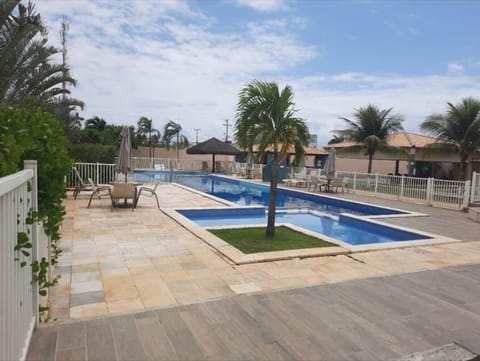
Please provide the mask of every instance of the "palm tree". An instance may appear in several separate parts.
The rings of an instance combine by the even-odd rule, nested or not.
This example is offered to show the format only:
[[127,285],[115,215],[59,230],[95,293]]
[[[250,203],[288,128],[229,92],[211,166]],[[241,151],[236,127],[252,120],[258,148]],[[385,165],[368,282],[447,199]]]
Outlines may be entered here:
[[463,98],[460,104],[454,105],[451,103],[447,102],[448,108],[446,114],[434,114],[430,116],[420,125],[421,129],[435,136],[442,143],[438,143],[430,147],[445,152],[450,152],[455,151],[459,153],[460,159],[460,175],[461,179],[466,180],[467,162],[470,156],[480,145],[480,101],[473,98]]
[[345,140],[354,141],[362,145],[345,148],[354,151],[360,149],[364,149],[368,158],[368,173],[371,173],[373,156],[377,150],[388,151],[398,151],[397,147],[391,147],[386,144],[386,139],[388,135],[403,130],[401,123],[404,119],[398,115],[389,115],[393,108],[380,110],[377,106],[370,104],[366,107],[362,107],[356,110],[354,114],[355,121],[344,117],[340,117],[348,124],[348,129],[333,131],[340,137],[344,137]]
[[[152,139],[156,139],[160,138],[160,133],[158,129],[153,128],[152,121],[153,120],[143,116],[141,117],[140,117],[137,123],[137,133],[140,135],[147,136],[148,134],[149,151],[149,155],[150,159],[153,159],[155,154],[155,145],[152,141]],[[153,146],[153,153],[152,150],[152,144]],[[153,137],[155,136],[156,138]]]
[[27,5],[20,4],[20,0],[8,0],[0,2],[0,104],[11,105],[23,103],[25,99],[32,97],[36,99],[44,109],[52,113],[59,107],[74,107],[79,106],[83,108],[83,102],[66,96],[71,92],[61,85],[65,84],[76,86],[76,81],[69,75],[69,68],[65,65],[52,63],[52,57],[59,53],[59,50],[51,46],[47,46],[47,32],[39,14],[35,12],[34,6],[29,1]]
[[294,164],[298,164],[304,158],[304,150],[303,146],[308,144],[309,134],[307,126],[304,120],[295,116],[296,111],[293,99],[293,89],[287,85],[281,92],[277,83],[254,80],[243,88],[240,92],[237,108],[235,128],[235,137],[239,146],[251,152],[254,145],[258,145],[259,157],[264,158],[267,148],[271,148],[273,155],[269,200],[267,229],[266,233],[267,237],[273,237],[275,233],[276,196],[280,163],[287,155],[290,148],[295,146],[295,155]]
[[163,140],[165,143],[168,150],[169,148],[173,137],[176,137],[176,157],[178,161],[179,155],[179,145],[181,144],[188,147],[188,140],[185,136],[180,134],[182,130],[182,126],[178,123],[171,120],[164,127],[164,131]]
[[94,129],[98,131],[102,132],[106,129],[107,123],[103,118],[96,116],[92,117],[94,118],[90,118],[85,121],[85,128],[89,128]]

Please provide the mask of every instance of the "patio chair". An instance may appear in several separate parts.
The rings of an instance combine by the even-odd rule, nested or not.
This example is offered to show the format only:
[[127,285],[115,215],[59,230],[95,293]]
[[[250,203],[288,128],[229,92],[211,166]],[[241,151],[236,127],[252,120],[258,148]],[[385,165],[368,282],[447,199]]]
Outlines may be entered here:
[[332,189],[335,188],[335,191],[338,192],[338,189],[341,188],[343,194],[344,192],[344,188],[347,188],[348,178],[349,177],[345,177],[342,179],[336,178],[331,181],[330,186],[330,190],[334,190]]
[[112,186],[104,184],[100,185],[96,184],[91,178],[88,178],[89,183],[91,186],[93,190],[92,194],[90,196],[87,208],[89,208],[91,204],[93,197],[96,196],[101,200],[101,196],[106,196],[107,194],[112,201],[112,194],[111,192]]
[[156,183],[153,188],[143,186],[139,189],[136,200],[136,204],[138,204],[138,201],[140,197],[142,194],[148,197],[155,197],[158,209],[160,209],[160,207],[158,197],[156,193],[156,190],[159,184],[160,183]]
[[[133,211],[136,205],[137,196],[136,195],[136,188],[134,184],[130,183],[122,183],[118,182],[114,183],[112,193],[112,209],[120,205],[119,201],[124,200],[124,205],[131,205],[132,211]],[[132,200],[132,203],[127,203],[128,198]]]
[[81,191],[91,191],[93,190],[91,186],[84,181],[79,172],[75,166],[73,166],[72,169],[76,179],[74,192],[73,193],[74,198],[75,200],[80,192]]

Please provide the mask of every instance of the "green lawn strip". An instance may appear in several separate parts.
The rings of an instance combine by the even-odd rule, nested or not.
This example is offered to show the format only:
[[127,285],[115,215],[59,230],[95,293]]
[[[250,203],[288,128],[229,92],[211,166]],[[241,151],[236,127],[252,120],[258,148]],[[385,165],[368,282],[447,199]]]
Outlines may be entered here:
[[266,237],[266,227],[239,228],[219,229],[209,229],[210,232],[241,251],[246,254],[261,252],[277,251],[295,249],[326,247],[337,246],[337,245],[309,235],[296,231],[284,226],[276,227],[275,236],[271,238]]

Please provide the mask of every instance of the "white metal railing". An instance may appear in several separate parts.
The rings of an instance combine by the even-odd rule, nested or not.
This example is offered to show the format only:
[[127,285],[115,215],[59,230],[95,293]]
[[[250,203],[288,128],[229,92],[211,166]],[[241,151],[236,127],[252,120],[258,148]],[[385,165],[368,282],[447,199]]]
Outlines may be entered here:
[[[115,164],[97,163],[84,163],[78,162],[73,165],[77,169],[80,176],[85,183],[88,183],[88,178],[90,178],[98,184],[107,184],[115,180]],[[72,170],[67,176],[66,183],[66,187],[71,189],[77,187],[79,181]]]
[[[32,283],[32,271],[30,264],[38,258],[37,251],[38,247],[37,234],[43,230],[37,228],[37,224],[27,224],[26,219],[31,209],[36,210],[36,161],[25,161],[25,170],[19,172],[0,179],[0,285],[1,289],[0,296],[0,360],[16,360],[25,359],[33,329],[38,319],[38,308],[37,289]],[[19,232],[25,232],[29,237],[32,243],[32,248],[29,256],[14,250]],[[25,262],[27,266],[21,267],[21,262]]]
[[460,209],[467,208],[470,200],[470,181],[461,181],[445,180],[430,178],[424,178],[367,173],[347,172],[337,172],[337,178],[347,178],[347,183],[349,188],[356,192],[364,192],[384,196],[382,197],[408,201],[421,202],[428,205],[445,208],[453,208]]
[[471,184],[471,189],[470,202],[473,203],[480,203],[480,173],[476,172],[473,172]]

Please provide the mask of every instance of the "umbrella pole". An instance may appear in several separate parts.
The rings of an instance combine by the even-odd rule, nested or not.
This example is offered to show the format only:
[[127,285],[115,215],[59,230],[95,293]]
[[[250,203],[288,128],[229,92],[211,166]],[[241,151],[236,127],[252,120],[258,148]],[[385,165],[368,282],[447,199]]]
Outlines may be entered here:
[[212,173],[215,173],[215,153],[213,153],[212,156]]

